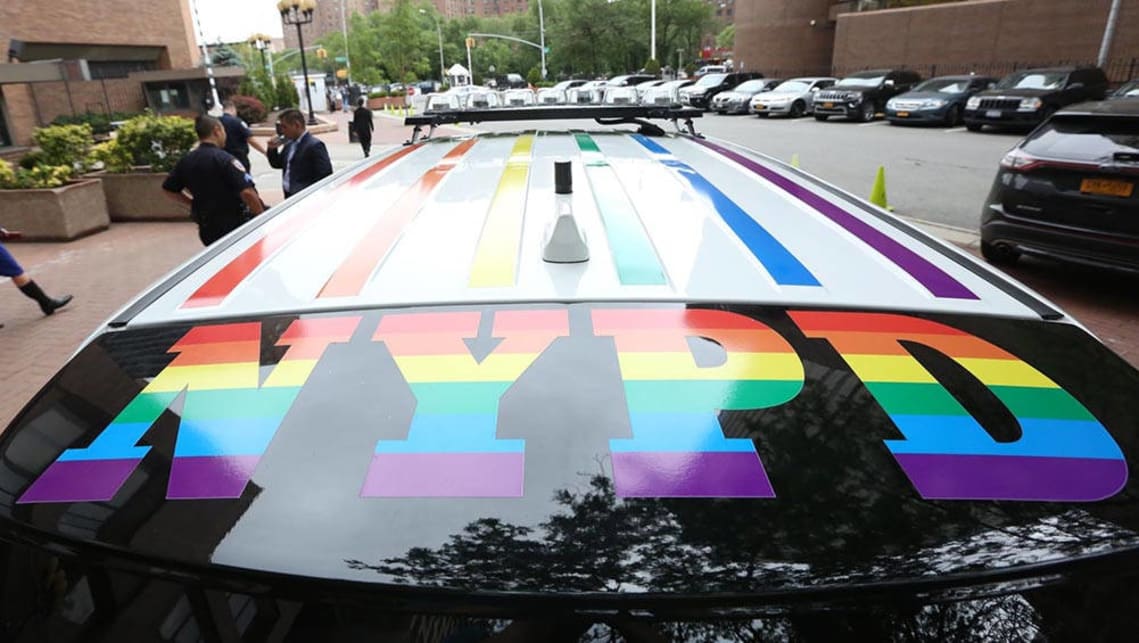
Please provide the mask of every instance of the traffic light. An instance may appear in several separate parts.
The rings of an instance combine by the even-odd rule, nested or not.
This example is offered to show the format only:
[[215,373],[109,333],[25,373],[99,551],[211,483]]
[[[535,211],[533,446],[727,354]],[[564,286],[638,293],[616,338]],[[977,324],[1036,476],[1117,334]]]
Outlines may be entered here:
[[475,39],[472,37],[468,37],[465,44],[468,49],[476,47],[475,46]]
[[316,51],[317,58],[322,59],[327,59],[328,53],[326,49],[322,47],[318,47]]

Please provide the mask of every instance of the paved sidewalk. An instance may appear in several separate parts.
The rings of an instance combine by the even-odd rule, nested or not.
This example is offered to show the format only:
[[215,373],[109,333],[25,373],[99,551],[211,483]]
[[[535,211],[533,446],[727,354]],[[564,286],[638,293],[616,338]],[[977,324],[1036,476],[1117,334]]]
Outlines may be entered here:
[[[69,243],[14,243],[8,247],[49,294],[75,294],[74,303],[45,319],[36,305],[5,280],[0,280],[0,348],[0,432],[94,329],[148,286],[202,250],[194,224],[188,222],[115,224],[107,231]],[[1139,297],[1139,278],[1068,267],[1024,259],[1008,273],[1046,296],[1079,320],[1124,358],[1139,368]],[[345,130],[323,136],[337,170],[363,158],[358,145],[348,145]],[[410,131],[394,118],[377,116],[374,153],[403,142]],[[254,171],[267,203],[281,202],[279,172],[268,167],[263,156],[254,153]],[[972,232],[921,224],[925,229],[976,254],[976,238]],[[343,125],[347,115],[336,115]]]

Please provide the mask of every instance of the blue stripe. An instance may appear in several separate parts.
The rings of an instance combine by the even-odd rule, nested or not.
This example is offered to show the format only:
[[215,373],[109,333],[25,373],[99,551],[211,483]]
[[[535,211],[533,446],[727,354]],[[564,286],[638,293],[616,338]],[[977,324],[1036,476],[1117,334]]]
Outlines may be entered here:
[[88,447],[76,449],[67,449],[58,457],[59,462],[122,459],[141,459],[150,451],[150,446],[135,446],[153,423],[110,423]]
[[1006,443],[996,442],[971,416],[915,415],[890,415],[893,421],[905,436],[906,440],[886,440],[887,447],[895,454],[1020,456],[1113,459],[1122,459],[1122,454],[1118,446],[1101,424],[1096,421],[1019,418],[1022,436],[1018,441]]
[[279,427],[282,418],[275,417],[249,418],[183,419],[179,431],[174,451],[175,457],[225,456],[244,455],[262,455]]
[[407,440],[384,440],[377,442],[375,454],[438,453],[520,453],[524,451],[524,439],[496,439],[497,414],[417,414],[413,418]]
[[658,157],[658,161],[673,170],[699,194],[709,200],[715,211],[769,273],[779,285],[819,286],[821,282],[757,221],[709,181],[688,165],[674,158],[668,150],[643,135],[635,134],[631,137]]
[[630,439],[610,439],[610,449],[614,452],[738,452],[755,453],[751,439],[725,437],[716,415],[712,413],[631,413],[630,418],[634,437]]

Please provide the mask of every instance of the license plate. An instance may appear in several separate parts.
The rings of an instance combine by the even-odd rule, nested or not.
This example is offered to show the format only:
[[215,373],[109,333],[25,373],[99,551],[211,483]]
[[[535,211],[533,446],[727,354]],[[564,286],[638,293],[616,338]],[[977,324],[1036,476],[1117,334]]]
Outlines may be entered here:
[[824,109],[829,109],[833,108],[834,104],[830,102],[826,102],[822,105]]
[[1080,188],[1081,193],[1092,194],[1115,196],[1120,197],[1130,197],[1133,192],[1133,183],[1128,181],[1108,179],[1083,179]]
[[758,103],[753,106],[757,110],[762,110],[766,109],[766,105],[764,104],[758,104]]
[[1002,114],[999,110],[990,110],[986,112],[986,117],[991,118],[1001,118]]
[[905,118],[909,116],[909,112],[901,111],[897,112],[897,117]]

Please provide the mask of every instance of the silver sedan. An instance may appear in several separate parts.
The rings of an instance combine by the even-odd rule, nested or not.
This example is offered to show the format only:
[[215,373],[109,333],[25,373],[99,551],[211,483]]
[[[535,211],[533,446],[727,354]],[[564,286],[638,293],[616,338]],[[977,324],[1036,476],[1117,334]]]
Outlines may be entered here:
[[763,117],[773,114],[784,115],[794,118],[803,116],[813,112],[813,100],[815,93],[836,83],[838,79],[831,77],[802,77],[787,80],[772,90],[753,96],[750,102],[751,112]]

